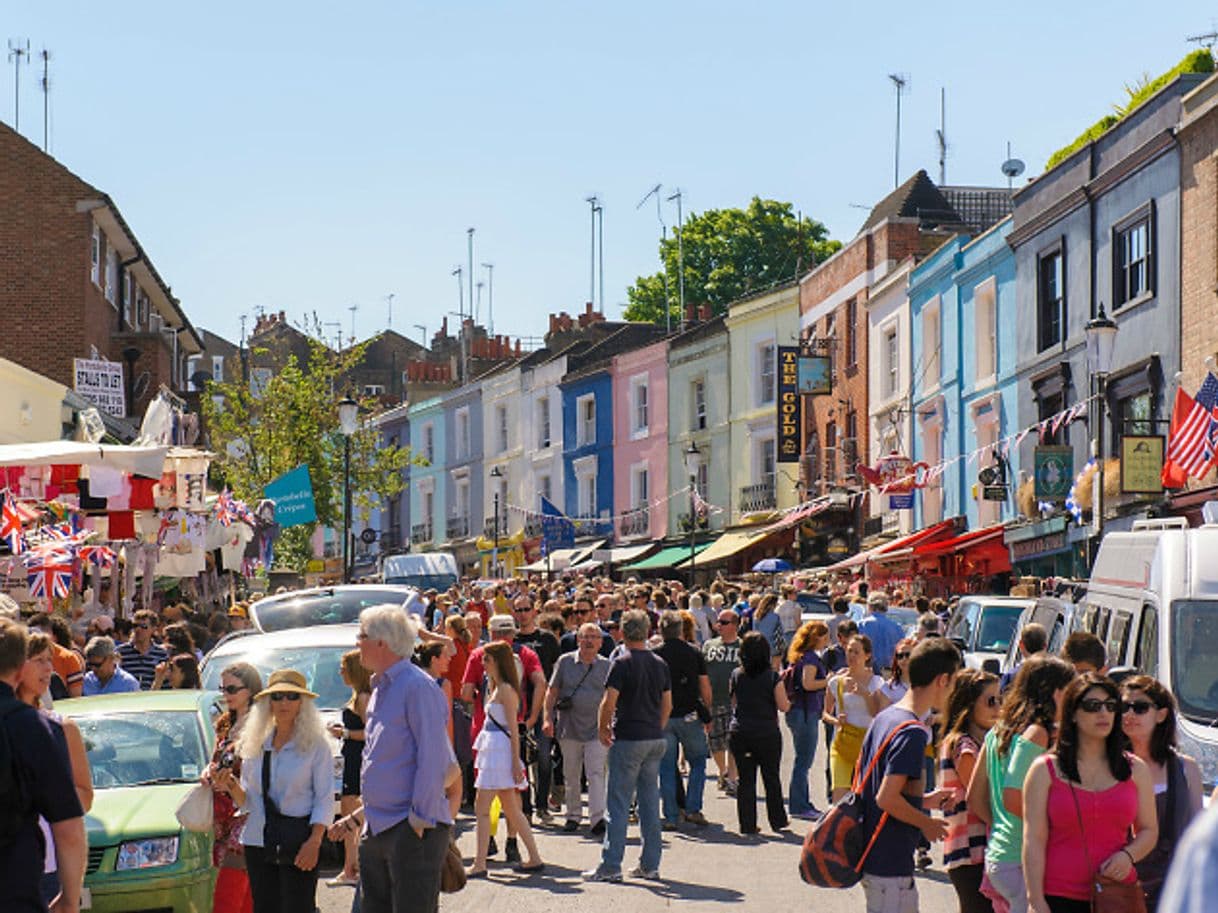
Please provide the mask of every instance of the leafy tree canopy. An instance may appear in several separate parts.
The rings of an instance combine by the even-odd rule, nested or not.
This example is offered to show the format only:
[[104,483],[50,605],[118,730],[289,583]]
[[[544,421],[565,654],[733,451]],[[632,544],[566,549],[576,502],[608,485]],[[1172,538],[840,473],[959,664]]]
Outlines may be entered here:
[[[685,297],[686,304],[708,305],[714,317],[725,312],[730,302],[804,273],[839,249],[840,242],[828,239],[826,226],[814,219],[797,217],[791,204],[754,197],[746,208],[718,209],[688,216],[683,230]],[[625,319],[664,323],[666,308],[676,322],[679,318],[679,252],[677,239],[671,236],[659,244],[663,270],[649,276],[640,276],[629,288]],[[667,307],[664,282],[667,275]]]
[[[216,482],[250,504],[258,502],[267,483],[302,464],[308,464],[319,523],[341,529],[343,515],[344,439],[339,426],[337,404],[347,391],[344,379],[363,360],[367,342],[335,353],[312,335],[308,363],[302,367],[293,355],[265,384],[255,385],[241,381],[208,383],[202,403],[211,448],[217,453],[211,469]],[[371,506],[402,491],[405,467],[412,461],[407,447],[381,446],[377,429],[363,420],[350,441],[350,468],[354,516],[367,518]],[[314,533],[315,523],[285,530],[277,552],[277,563],[286,563],[300,570],[310,556],[307,541]],[[361,412],[368,415],[375,404],[373,400],[361,400]]]

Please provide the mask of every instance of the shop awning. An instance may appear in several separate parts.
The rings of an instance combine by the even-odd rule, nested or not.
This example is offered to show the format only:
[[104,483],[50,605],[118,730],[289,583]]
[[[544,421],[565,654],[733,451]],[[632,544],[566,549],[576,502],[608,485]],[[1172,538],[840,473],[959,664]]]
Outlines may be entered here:
[[[723,561],[759,542],[770,534],[766,529],[746,532],[727,532],[722,535],[709,546],[706,551],[696,556],[696,561],[700,565]],[[688,557],[686,560],[676,565],[676,569],[688,565]]]
[[590,559],[571,566],[567,571],[574,572],[580,573],[595,570],[602,566],[604,562],[594,559]]
[[801,522],[829,508],[829,500],[825,498],[817,501],[801,504],[787,512],[782,518],[766,527],[766,532],[775,532],[790,528]]
[[997,525],[967,532],[945,540],[934,541],[917,546],[913,552],[919,557],[932,557],[973,548],[988,546],[996,542],[999,547],[1006,549],[1003,539],[1005,524]]
[[[670,569],[678,562],[689,559],[690,549],[687,545],[666,547],[647,557],[624,566],[622,569],[629,571],[637,570]],[[708,542],[694,546],[695,555],[699,554],[709,547]]]
[[649,542],[637,545],[596,549],[592,554],[592,559],[605,563],[617,565],[628,563],[639,559],[656,549],[658,543]]
[[[0,467],[69,464],[108,467],[112,469],[145,477],[159,479],[163,472],[165,461],[171,450],[168,446],[137,446],[94,444],[70,441],[49,441],[43,442],[0,446]],[[199,456],[210,459],[210,454],[199,450]]]
[[959,521],[956,517],[938,523],[853,556],[828,567],[827,571],[847,570],[865,565],[870,562],[882,563],[907,558],[914,552],[916,546],[927,543],[938,542],[957,530]]

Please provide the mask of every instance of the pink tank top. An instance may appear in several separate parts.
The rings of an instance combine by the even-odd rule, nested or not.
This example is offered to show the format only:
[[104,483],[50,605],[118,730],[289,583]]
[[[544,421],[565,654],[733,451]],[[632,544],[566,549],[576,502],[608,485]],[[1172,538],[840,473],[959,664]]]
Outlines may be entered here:
[[[1045,858],[1044,894],[1085,901],[1091,897],[1091,875],[1105,860],[1128,844],[1138,809],[1137,787],[1132,777],[1100,792],[1074,788],[1058,775],[1055,758],[1048,762],[1051,782],[1047,800],[1048,836]],[[1085,832],[1086,848],[1084,852],[1084,833],[1080,831],[1080,816]],[[1136,880],[1136,872],[1132,870],[1126,881]]]

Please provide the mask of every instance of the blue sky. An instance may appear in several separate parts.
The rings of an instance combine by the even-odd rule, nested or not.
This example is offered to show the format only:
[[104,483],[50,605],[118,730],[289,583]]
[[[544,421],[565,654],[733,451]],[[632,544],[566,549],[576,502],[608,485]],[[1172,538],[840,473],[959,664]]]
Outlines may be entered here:
[[[549,312],[578,310],[589,295],[589,194],[604,200],[606,312],[619,317],[631,280],[658,268],[656,207],[634,208],[654,183],[684,190],[687,211],[744,204],[753,194],[790,201],[845,240],[855,233],[868,207],[893,187],[894,92],[887,73],[908,73],[912,89],[903,101],[901,174],[923,167],[937,180],[940,87],[947,88],[948,183],[1001,185],[1007,140],[1034,176],[1049,155],[1122,100],[1124,85],[1169,68],[1194,46],[1185,37],[1215,30],[1213,6],[1190,0],[1165,4],[1026,2],[999,11],[995,3],[881,4],[674,2],[639,3],[437,2],[124,2],[106,8],[66,1],[10,4],[2,38],[20,36],[52,51],[51,152],[75,172],[112,195],[195,324],[237,340],[241,316],[261,307],[338,322],[362,338],[388,325],[387,294],[394,293],[393,328],[417,338],[458,305],[453,267],[466,262],[466,228],[477,227],[475,260],[494,262],[495,329],[515,335],[541,336]],[[21,132],[42,143],[38,60],[21,72]],[[12,64],[0,84],[0,118],[13,123]]]

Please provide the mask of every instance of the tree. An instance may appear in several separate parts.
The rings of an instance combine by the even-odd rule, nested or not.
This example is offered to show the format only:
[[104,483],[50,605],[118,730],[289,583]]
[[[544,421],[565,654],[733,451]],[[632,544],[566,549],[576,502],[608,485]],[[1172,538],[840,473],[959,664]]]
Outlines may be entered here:
[[[814,267],[840,248],[840,242],[828,239],[826,226],[812,219],[796,217],[791,204],[754,197],[746,209],[720,209],[692,215],[685,222],[683,243],[686,304],[709,305],[712,316],[722,314],[733,300],[793,278]],[[675,321],[679,321],[679,249],[676,237],[670,237],[659,244],[663,271],[649,276],[640,276],[627,291],[629,302],[624,316],[630,320],[665,323],[665,275],[667,279],[667,309]]]
[[[363,360],[366,342],[336,353],[311,336],[308,363],[301,367],[293,355],[259,390],[244,382],[208,382],[202,404],[211,448],[217,453],[211,468],[217,484],[230,488],[238,498],[254,505],[269,482],[300,465],[308,464],[319,524],[342,527],[345,442],[338,423],[337,403],[346,391],[344,379]],[[403,471],[411,460],[408,448],[381,445],[376,428],[363,422],[349,441],[353,514],[358,510],[366,520],[371,506],[397,494],[404,486]],[[300,570],[311,555],[308,544],[317,524],[309,524],[284,530],[277,551],[277,561]],[[366,398],[361,404],[362,411],[370,411],[375,402]]]

